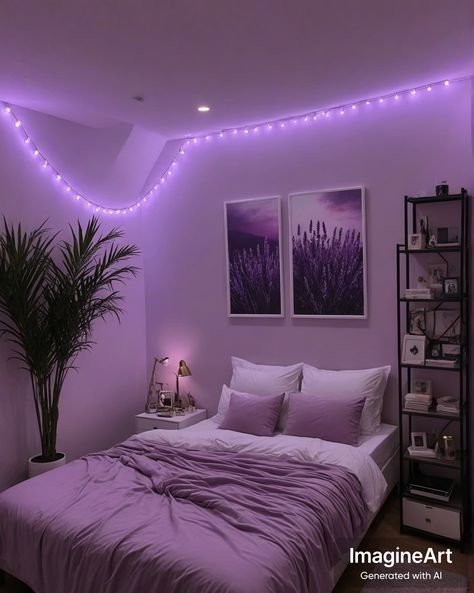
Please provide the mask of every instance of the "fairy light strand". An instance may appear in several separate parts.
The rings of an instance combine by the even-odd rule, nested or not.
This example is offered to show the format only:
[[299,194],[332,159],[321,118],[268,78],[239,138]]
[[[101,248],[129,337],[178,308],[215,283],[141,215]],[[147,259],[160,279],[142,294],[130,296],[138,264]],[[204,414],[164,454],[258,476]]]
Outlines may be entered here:
[[254,137],[261,132],[266,133],[272,131],[283,130],[300,125],[312,124],[318,121],[335,116],[339,117],[362,110],[377,104],[385,104],[391,101],[399,101],[404,97],[416,96],[424,92],[431,92],[438,88],[445,88],[454,83],[461,82],[472,78],[472,76],[448,80],[447,79],[406,89],[391,93],[334,106],[329,108],[312,110],[308,112],[277,119],[269,120],[255,124],[222,129],[204,134],[200,134],[180,139],[180,144],[172,160],[152,186],[140,197],[128,205],[119,207],[112,207],[104,205],[88,198],[75,187],[49,160],[29,134],[23,124],[9,104],[3,102],[3,110],[22,137],[25,144],[33,157],[43,169],[50,171],[54,180],[62,189],[66,195],[70,195],[75,201],[83,203],[86,207],[100,214],[121,215],[132,213],[139,209],[159,193],[160,189],[167,181],[168,177],[173,175],[173,171],[186,152],[186,148],[218,139],[239,137],[241,136]]

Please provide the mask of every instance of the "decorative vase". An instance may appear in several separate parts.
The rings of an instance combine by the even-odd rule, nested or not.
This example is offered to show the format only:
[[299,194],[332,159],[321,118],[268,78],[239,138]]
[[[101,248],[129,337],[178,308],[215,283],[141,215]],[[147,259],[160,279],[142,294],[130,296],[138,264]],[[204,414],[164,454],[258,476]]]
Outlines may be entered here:
[[66,464],[66,455],[63,453],[57,453],[60,457],[56,460],[49,462],[41,462],[36,460],[41,456],[39,455],[34,456],[28,459],[28,477],[31,478],[56,468]]

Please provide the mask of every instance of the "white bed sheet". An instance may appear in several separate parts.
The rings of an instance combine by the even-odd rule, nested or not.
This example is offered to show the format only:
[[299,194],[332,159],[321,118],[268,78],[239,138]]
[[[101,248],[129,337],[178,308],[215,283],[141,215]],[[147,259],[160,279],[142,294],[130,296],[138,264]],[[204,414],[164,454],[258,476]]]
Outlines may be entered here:
[[[379,430],[376,434],[368,435],[361,435],[358,450],[362,451],[370,456],[381,470],[390,459],[398,448],[398,427],[393,425],[382,423]],[[202,431],[217,430],[217,425],[215,421],[215,416],[184,429],[188,431]]]
[[270,437],[264,437],[219,429],[217,423],[211,418],[186,429],[173,431],[156,429],[135,435],[137,439],[160,443],[187,449],[197,448],[207,450],[216,450],[259,454],[293,459],[299,461],[332,464],[343,467],[355,474],[361,484],[363,496],[369,510],[374,512],[378,510],[387,490],[387,483],[380,469],[364,447],[354,447],[338,443],[334,443],[315,438],[297,437],[278,433]]

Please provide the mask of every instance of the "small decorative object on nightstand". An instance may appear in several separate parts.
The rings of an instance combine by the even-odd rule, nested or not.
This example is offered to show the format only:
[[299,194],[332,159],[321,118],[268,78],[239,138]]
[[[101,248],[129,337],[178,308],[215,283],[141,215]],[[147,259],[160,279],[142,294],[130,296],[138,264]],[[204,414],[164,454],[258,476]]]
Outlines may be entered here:
[[186,428],[206,419],[208,413],[203,409],[198,409],[192,412],[182,415],[167,417],[159,417],[155,414],[140,413],[136,417],[136,432],[139,433],[154,429],[177,430]]

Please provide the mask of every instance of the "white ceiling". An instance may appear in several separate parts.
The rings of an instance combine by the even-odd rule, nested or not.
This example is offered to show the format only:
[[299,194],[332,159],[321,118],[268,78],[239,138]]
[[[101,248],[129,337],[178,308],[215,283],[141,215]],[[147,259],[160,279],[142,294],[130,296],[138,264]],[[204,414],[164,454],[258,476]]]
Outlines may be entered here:
[[[448,77],[473,74],[473,0],[177,0],[2,0],[0,4],[0,99],[93,126],[105,126],[117,122],[130,122],[171,137],[286,115]],[[196,106],[206,102],[213,108],[209,114],[196,113]],[[131,98],[142,93],[146,100],[140,104]]]

